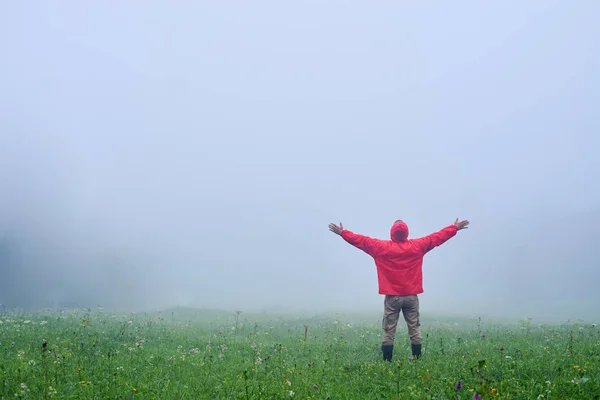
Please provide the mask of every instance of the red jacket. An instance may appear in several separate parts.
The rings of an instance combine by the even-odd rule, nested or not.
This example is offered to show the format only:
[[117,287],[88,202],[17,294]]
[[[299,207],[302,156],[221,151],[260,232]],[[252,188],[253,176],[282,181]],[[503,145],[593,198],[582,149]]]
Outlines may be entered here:
[[379,288],[379,293],[385,295],[413,295],[423,293],[422,278],[422,266],[423,258],[427,252],[440,245],[456,235],[457,229],[456,225],[451,225],[437,232],[418,239],[408,239],[408,227],[403,221],[397,221],[392,227],[390,232],[391,240],[376,239],[354,233],[347,230],[342,231],[341,235],[347,242],[369,254],[374,259],[377,269]]

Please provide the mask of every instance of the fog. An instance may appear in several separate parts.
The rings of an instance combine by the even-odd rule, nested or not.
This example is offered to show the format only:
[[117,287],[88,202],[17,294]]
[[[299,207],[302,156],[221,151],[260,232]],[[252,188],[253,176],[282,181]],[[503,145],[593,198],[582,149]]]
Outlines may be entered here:
[[563,320],[598,318],[600,306],[600,263],[596,245],[600,220],[599,104],[600,100],[600,2],[540,1],[456,2],[263,1],[251,2],[178,1],[82,2],[76,1],[2,2],[0,12],[0,303],[10,307],[111,307],[143,310],[177,305],[238,310],[260,309],[380,311],[383,304],[372,259],[327,230],[328,222],[342,222],[348,230],[386,239],[395,219],[407,221],[413,238],[428,234],[453,223],[456,217],[472,221],[470,227],[425,257],[421,312]]

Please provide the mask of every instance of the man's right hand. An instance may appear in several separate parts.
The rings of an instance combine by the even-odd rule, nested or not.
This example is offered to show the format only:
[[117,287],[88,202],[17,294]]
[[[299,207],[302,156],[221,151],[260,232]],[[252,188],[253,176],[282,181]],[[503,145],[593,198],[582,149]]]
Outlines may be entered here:
[[458,218],[457,218],[454,224],[457,228],[457,230],[467,229],[469,224],[469,221],[467,220],[461,221],[459,222]]

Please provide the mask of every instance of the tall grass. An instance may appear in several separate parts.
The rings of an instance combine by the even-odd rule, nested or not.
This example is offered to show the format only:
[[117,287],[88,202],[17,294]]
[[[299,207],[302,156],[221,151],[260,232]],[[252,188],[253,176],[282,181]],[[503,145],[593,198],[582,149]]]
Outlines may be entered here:
[[496,325],[482,322],[466,323],[432,322],[423,325],[424,357],[415,361],[409,361],[410,348],[404,328],[400,323],[392,364],[381,361],[379,321],[357,323],[341,316],[301,318],[270,317],[237,312],[213,314],[207,317],[194,313],[172,312],[166,317],[162,314],[111,314],[100,309],[32,313],[11,311],[0,314],[0,398],[65,399],[290,399],[471,399],[475,398],[522,399],[594,399],[600,395],[600,331],[591,324],[536,325],[530,319],[511,325]]

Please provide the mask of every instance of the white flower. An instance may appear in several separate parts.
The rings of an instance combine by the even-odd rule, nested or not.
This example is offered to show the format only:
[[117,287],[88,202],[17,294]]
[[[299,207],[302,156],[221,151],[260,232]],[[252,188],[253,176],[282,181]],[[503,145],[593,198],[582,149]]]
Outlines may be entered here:
[[289,392],[289,396],[292,397],[295,395],[295,392],[290,390]]
[[591,325],[592,327],[596,327],[598,325],[596,323],[592,323]]
[[511,359],[511,356],[507,355],[505,355],[506,360],[507,359]]
[[21,389],[21,393],[24,397],[27,393],[31,392],[30,391],[25,383],[21,383],[20,385]]

